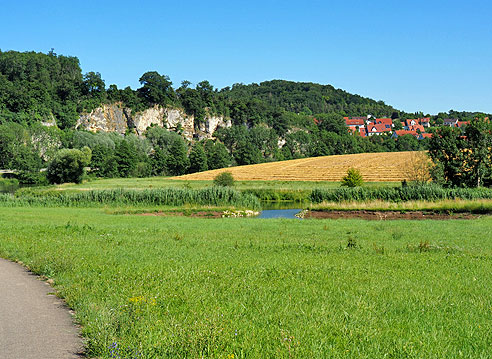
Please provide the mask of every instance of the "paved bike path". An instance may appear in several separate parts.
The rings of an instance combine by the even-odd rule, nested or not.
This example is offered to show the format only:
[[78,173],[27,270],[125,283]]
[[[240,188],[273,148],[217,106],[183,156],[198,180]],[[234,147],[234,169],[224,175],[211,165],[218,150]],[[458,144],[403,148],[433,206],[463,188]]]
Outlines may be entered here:
[[80,359],[83,347],[82,342],[68,309],[61,300],[52,294],[53,289],[46,283],[20,265],[0,258],[0,358],[5,359],[62,359],[76,358]]

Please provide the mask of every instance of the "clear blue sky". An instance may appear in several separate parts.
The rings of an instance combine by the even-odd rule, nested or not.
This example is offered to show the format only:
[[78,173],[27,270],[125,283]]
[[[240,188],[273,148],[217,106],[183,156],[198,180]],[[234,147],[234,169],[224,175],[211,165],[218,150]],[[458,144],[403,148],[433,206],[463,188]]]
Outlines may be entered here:
[[195,83],[206,79],[219,88],[238,83],[248,83],[276,79],[316,82],[326,84],[378,100],[409,112],[435,113],[452,109],[459,110],[492,112],[492,2],[488,0],[425,0],[401,1],[397,0],[277,1],[264,0],[238,1],[91,1],[7,1],[0,1],[2,17],[0,24],[0,50],[7,50],[48,52],[52,48],[59,54],[79,57],[83,72],[93,71],[100,72],[107,86],[114,83],[121,87],[139,88],[138,78],[145,72],[152,70],[168,75],[177,87],[183,79]]

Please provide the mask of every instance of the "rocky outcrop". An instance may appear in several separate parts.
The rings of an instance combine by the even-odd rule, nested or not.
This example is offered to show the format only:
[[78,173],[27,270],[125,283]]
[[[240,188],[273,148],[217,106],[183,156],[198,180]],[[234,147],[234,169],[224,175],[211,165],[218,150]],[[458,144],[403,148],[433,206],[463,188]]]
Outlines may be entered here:
[[156,105],[155,106],[136,114],[132,120],[132,128],[133,126],[139,135],[143,135],[148,127],[155,125],[172,130],[180,131],[184,137],[191,141],[194,135],[194,120],[193,116],[189,116],[181,109],[167,107],[167,108]]
[[101,131],[106,132],[117,132],[123,134],[125,133],[128,127],[129,117],[130,112],[129,112],[119,103],[109,105],[105,104],[95,109],[88,114],[82,114],[76,124],[76,128],[82,128],[92,132],[97,132]]
[[82,114],[77,123],[76,128],[82,128],[92,132],[117,132],[122,134],[126,132],[128,128],[133,128],[138,135],[143,135],[149,126],[155,125],[180,132],[187,140],[212,138],[214,133],[219,127],[231,127],[231,121],[221,116],[209,116],[196,127],[194,117],[186,114],[183,109],[156,105],[133,115],[131,109],[124,108],[121,103],[116,103],[109,105],[103,105],[86,114]]
[[232,126],[231,120],[229,119],[226,120],[224,117],[220,116],[212,116],[205,118],[205,121],[199,124],[199,130],[205,137],[206,138],[208,134],[212,135],[218,128],[222,127],[227,128]]

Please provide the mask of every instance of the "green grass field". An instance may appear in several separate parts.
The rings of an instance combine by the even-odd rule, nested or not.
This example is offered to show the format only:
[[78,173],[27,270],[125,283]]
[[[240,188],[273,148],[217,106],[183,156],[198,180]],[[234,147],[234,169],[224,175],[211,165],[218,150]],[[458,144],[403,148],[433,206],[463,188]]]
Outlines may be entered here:
[[113,358],[483,358],[490,358],[492,349],[492,217],[483,217],[477,220],[431,221],[290,220],[230,219],[203,219],[180,217],[152,217],[108,214],[116,209],[100,208],[0,208],[0,256],[24,262],[35,272],[54,279],[56,289],[74,310],[87,339],[88,357]]
[[[160,188],[176,187],[181,188],[200,188],[212,186],[213,181],[189,180],[178,180],[167,177],[151,177],[147,178],[125,178],[103,179],[97,179],[80,184],[64,184],[53,187],[60,190],[81,190],[114,189],[120,188],[127,189],[137,189]],[[340,182],[324,182],[292,181],[235,181],[235,188],[240,190],[249,189],[264,189],[287,190],[311,190],[315,188],[335,188],[340,187]],[[369,182],[364,185],[370,187],[391,186],[399,186],[401,182]]]

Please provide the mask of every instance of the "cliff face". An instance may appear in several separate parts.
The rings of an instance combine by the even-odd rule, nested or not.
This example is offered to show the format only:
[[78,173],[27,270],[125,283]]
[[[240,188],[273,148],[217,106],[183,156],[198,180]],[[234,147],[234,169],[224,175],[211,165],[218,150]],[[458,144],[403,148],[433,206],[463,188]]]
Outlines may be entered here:
[[131,109],[123,107],[121,103],[116,103],[109,105],[103,105],[95,109],[90,113],[81,115],[77,123],[76,128],[82,128],[92,132],[116,132],[124,134],[128,128],[134,128],[138,135],[143,135],[148,126],[155,125],[172,130],[178,129],[182,131],[184,137],[191,141],[193,139],[200,139],[212,138],[214,133],[219,127],[231,127],[231,121],[227,120],[220,116],[208,116],[205,121],[195,126],[194,117],[188,115],[180,108],[163,107],[158,105],[140,112],[133,114]]

